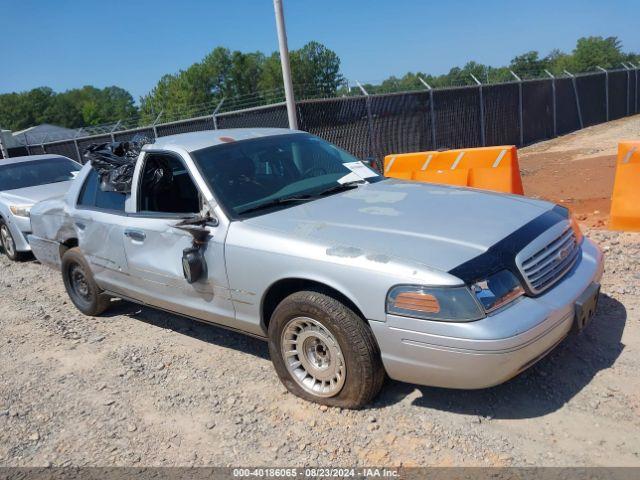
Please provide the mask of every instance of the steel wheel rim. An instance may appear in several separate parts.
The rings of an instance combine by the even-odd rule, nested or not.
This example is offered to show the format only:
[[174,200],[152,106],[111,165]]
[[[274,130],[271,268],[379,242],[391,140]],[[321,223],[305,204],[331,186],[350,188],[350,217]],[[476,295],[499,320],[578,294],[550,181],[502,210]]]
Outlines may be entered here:
[[69,279],[71,288],[76,296],[85,302],[90,303],[92,293],[91,288],[87,280],[86,274],[82,266],[75,264],[69,268]]
[[5,251],[9,256],[13,256],[15,253],[15,249],[13,241],[7,226],[3,224],[0,230],[0,234],[2,242],[3,248],[4,246]]
[[343,354],[337,340],[331,332],[319,322],[307,317],[297,317],[290,320],[283,330],[281,342],[281,353],[288,371],[299,386],[311,394],[321,397],[331,397],[337,395],[344,385],[346,374],[346,366]]

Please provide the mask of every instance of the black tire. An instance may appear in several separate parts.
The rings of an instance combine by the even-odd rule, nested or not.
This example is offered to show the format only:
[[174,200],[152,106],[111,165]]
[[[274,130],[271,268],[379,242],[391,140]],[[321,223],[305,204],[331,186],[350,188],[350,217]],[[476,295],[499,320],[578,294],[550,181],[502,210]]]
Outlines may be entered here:
[[[301,291],[286,297],[277,307],[272,316],[268,327],[270,356],[280,380],[291,393],[307,400],[328,406],[355,409],[361,408],[372,400],[379,392],[385,379],[385,374],[376,340],[366,321],[341,302],[326,294],[314,291]],[[285,358],[286,354],[282,347],[284,336],[291,332],[290,327],[305,318],[320,324],[322,328],[327,329],[340,346],[342,363],[346,368],[342,385],[340,390],[328,397],[308,391],[310,387],[303,388],[301,381],[296,379],[290,369],[290,363],[299,363],[299,355],[288,354],[289,360]],[[289,339],[285,342],[291,344],[298,342],[298,335],[295,340]],[[320,380],[316,383],[314,378],[312,385],[320,385]],[[297,372],[305,372],[303,364],[302,370]],[[303,346],[299,351],[305,351]]]
[[110,297],[103,292],[95,282],[89,266],[82,254],[79,248],[75,247],[68,250],[63,254],[61,267],[63,280],[67,292],[74,305],[84,314],[88,316],[97,316],[103,313],[110,305]]
[[11,232],[7,225],[4,221],[0,219],[0,243],[6,256],[12,261],[23,261],[29,258],[29,252],[17,252],[16,247],[15,241]]

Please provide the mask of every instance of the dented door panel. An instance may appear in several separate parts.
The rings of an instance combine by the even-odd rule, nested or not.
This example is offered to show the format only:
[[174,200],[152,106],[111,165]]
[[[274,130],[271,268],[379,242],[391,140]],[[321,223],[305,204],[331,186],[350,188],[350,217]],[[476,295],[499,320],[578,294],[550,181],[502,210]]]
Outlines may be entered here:
[[123,215],[92,210],[77,210],[73,218],[77,233],[80,247],[91,267],[95,278],[100,286],[109,289],[121,284],[127,272],[127,265],[122,237],[123,233],[123,220],[127,217]]
[[216,238],[216,228],[211,228],[212,236],[204,251],[207,267],[206,274],[197,282],[189,284],[184,277],[182,267],[183,250],[192,246],[192,239],[190,235],[173,227],[181,220],[176,218],[157,218],[129,216],[122,233],[129,271],[130,289],[135,297],[151,305],[207,321],[224,325],[234,327],[234,310],[230,298],[224,261],[224,240]]

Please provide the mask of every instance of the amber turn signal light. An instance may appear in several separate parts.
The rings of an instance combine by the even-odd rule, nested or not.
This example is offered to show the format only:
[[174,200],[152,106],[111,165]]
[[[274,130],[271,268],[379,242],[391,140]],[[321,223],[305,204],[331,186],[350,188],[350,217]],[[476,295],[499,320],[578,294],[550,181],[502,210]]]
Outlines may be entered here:
[[440,305],[436,297],[428,293],[412,292],[402,292],[397,295],[395,299],[395,307],[401,309],[424,312],[427,313],[440,313]]

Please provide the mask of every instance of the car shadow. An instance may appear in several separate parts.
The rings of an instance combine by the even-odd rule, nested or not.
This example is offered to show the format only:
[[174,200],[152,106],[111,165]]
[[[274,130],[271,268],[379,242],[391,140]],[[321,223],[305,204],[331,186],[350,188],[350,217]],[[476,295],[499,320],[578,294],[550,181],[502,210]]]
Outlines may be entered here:
[[[559,409],[584,388],[599,371],[611,367],[624,348],[621,339],[627,316],[626,310],[623,304],[605,294],[601,294],[597,313],[590,325],[580,335],[570,335],[550,354],[529,369],[508,382],[491,388],[479,390],[459,390],[419,386],[389,380],[369,408],[384,408],[402,401],[417,390],[421,395],[411,401],[415,406],[486,418],[507,419],[519,419],[540,417]],[[121,300],[115,300],[104,316],[127,316],[157,327],[170,330],[212,344],[241,351],[269,361],[268,344],[259,339],[199,321]]]
[[627,316],[626,310],[623,304],[605,294],[600,294],[597,314],[581,334],[568,336],[556,349],[529,369],[504,384],[481,390],[459,390],[418,386],[392,381],[388,382],[375,402],[373,407],[383,407],[402,401],[418,389],[422,396],[413,400],[412,405],[479,417],[502,419],[519,419],[539,417],[558,410],[584,388],[598,372],[612,366],[624,348],[621,339]]
[[118,299],[112,301],[112,305],[102,316],[106,317],[125,316],[161,328],[173,331],[207,343],[241,351],[269,361],[268,345],[265,341],[221,327],[149,307],[145,307],[128,301]]
[[[18,263],[27,263],[31,262],[36,263],[37,261],[31,252],[25,252],[21,253],[22,256],[23,257],[16,261]],[[0,255],[6,256],[6,253],[3,246],[1,244],[0,247]]]

